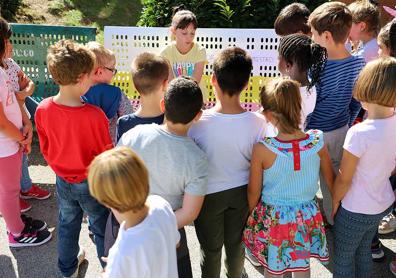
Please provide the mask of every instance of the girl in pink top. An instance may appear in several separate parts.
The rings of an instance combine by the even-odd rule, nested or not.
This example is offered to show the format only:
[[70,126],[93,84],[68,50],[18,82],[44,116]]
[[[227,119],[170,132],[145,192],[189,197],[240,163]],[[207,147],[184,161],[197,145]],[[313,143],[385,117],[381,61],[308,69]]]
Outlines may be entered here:
[[[32,136],[32,126],[25,112],[19,105],[7,75],[3,69],[3,65],[1,65],[0,72],[0,170],[0,211],[6,223],[9,243],[9,247],[14,247],[37,246],[49,241],[51,237],[51,233],[46,230],[47,223],[20,215],[20,206],[19,202],[22,150],[29,153]],[[11,34],[10,28],[8,24],[4,19],[0,18],[0,61],[3,61],[5,54],[7,41]]]
[[[360,74],[354,89],[354,97],[361,102],[363,107],[368,111],[368,118],[361,123],[354,125],[348,132],[344,144],[344,150],[340,168],[333,190],[333,215],[335,221],[334,230],[335,237],[334,268],[333,277],[371,277],[372,272],[371,241],[377,231],[380,220],[391,211],[395,197],[389,179],[391,173],[395,170],[396,152],[396,116],[394,108],[396,104],[396,59],[388,57],[369,62]],[[355,274],[352,272],[355,267]]]

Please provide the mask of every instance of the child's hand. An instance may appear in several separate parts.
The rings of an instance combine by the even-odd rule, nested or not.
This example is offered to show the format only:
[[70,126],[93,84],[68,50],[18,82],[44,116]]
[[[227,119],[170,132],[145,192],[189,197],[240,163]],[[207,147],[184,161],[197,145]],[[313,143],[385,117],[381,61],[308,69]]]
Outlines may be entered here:
[[23,128],[22,133],[26,141],[27,138],[28,139],[31,141],[33,136],[33,132],[32,125],[30,124],[26,124],[28,125],[24,125]]
[[29,83],[29,78],[21,71],[19,71],[17,75],[18,77],[18,83],[20,87],[20,90],[22,90],[26,88]]
[[335,216],[339,208],[340,204],[340,202],[333,202],[332,207],[332,214],[331,214],[333,221],[335,218]]
[[30,154],[31,152],[31,143],[27,143],[29,144],[24,145],[23,152],[26,154]]

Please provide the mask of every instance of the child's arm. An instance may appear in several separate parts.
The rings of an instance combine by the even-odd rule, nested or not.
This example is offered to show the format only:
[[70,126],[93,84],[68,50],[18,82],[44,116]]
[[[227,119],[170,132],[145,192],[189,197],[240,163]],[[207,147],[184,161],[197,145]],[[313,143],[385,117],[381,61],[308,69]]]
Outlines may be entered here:
[[320,158],[320,171],[325,180],[328,187],[329,191],[333,194],[334,183],[335,175],[332,165],[331,159],[326,146],[324,146],[318,153],[318,154]]
[[201,81],[205,65],[205,63],[204,61],[202,62],[195,63],[195,66],[194,71],[192,77],[199,83]]
[[118,110],[117,112],[118,116],[119,117],[133,113],[133,108],[131,102],[125,94],[121,91],[121,98]]
[[262,157],[265,157],[266,149],[262,144],[258,143],[254,145],[252,153],[250,170],[249,185],[248,183],[247,194],[248,198],[249,212],[251,213],[256,206],[259,201],[262,189],[263,181],[263,166]]
[[344,149],[341,163],[339,171],[333,189],[333,206],[332,217],[334,218],[339,206],[341,201],[349,190],[353,177],[355,173],[359,158],[348,151]]
[[0,131],[13,140],[20,142],[24,140],[25,139],[23,135],[17,127],[10,121],[9,121],[4,112],[3,107],[0,103]]
[[349,105],[350,114],[349,125],[351,127],[355,120],[358,115],[361,108],[361,105],[359,101],[357,101],[353,96]]
[[19,105],[20,107],[21,113],[22,115],[23,129],[22,133],[25,139],[19,143],[24,146],[24,152],[26,153],[30,153],[31,149],[31,144],[33,135],[33,131],[32,124],[27,114],[23,105]]
[[19,102],[24,102],[26,98],[32,95],[34,91],[35,87],[34,82],[29,78],[21,71],[18,74],[18,78],[20,87],[20,91],[16,93],[16,96]]
[[175,211],[176,218],[177,220],[177,224],[179,229],[189,224],[195,220],[198,216],[202,206],[204,200],[204,196],[198,196],[185,193],[184,196],[183,200],[183,204],[181,208]]

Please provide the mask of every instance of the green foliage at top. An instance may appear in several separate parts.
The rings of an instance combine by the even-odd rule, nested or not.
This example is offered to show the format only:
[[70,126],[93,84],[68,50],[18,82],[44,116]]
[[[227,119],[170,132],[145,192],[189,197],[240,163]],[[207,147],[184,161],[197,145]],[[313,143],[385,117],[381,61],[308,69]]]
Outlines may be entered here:
[[8,21],[12,21],[14,18],[18,9],[21,4],[22,0],[0,0],[0,8],[1,16],[7,20]]
[[[281,9],[287,5],[296,1],[288,0],[199,0],[142,0],[143,8],[141,16],[138,25],[154,27],[169,26],[171,22],[172,12],[172,7],[183,4],[197,16],[198,23],[199,27],[214,28],[272,28],[275,20]],[[305,4],[311,11],[318,6],[329,0],[300,0],[299,2]]]

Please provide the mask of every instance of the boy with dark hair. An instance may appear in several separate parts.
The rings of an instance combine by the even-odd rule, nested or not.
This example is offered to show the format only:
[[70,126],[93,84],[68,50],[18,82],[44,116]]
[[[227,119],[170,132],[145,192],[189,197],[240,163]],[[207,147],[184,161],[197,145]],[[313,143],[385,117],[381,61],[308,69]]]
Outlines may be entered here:
[[[327,50],[328,55],[328,59],[323,70],[320,74],[319,78],[321,82],[316,86],[317,90],[317,100],[315,108],[308,118],[307,129],[318,129],[324,131],[324,139],[330,154],[335,172],[338,172],[343,150],[343,144],[348,128],[354,121],[361,107],[360,103],[352,97],[352,92],[355,81],[365,62],[361,56],[352,56],[346,48],[345,43],[349,35],[352,23],[352,15],[346,5],[340,2],[328,2],[320,6],[313,11],[309,18],[313,40]],[[322,176],[320,182],[323,196],[323,205],[325,215],[329,224],[334,224],[333,220],[331,216],[332,206],[332,201],[330,193]]]
[[140,95],[140,104],[138,110],[131,114],[122,117],[118,120],[117,127],[117,142],[124,133],[139,124],[152,124],[150,123],[162,124],[164,120],[164,115],[161,110],[160,103],[164,96],[164,92],[167,86],[170,68],[167,59],[149,52],[145,52],[139,55],[132,61],[132,77],[135,87]]
[[310,28],[308,24],[308,19],[310,12],[308,8],[304,4],[298,3],[292,3],[281,10],[278,16],[275,21],[274,26],[276,34],[280,36],[284,36],[296,33],[300,33],[308,35],[311,33]]
[[242,48],[234,47],[221,51],[214,61],[211,83],[215,89],[217,101],[215,107],[209,110],[205,110],[200,120],[191,127],[189,135],[208,156],[209,163],[208,188],[202,209],[195,223],[197,236],[201,246],[202,255],[201,262],[202,277],[214,278],[220,277],[222,248],[224,244],[226,257],[225,261],[227,277],[242,277],[244,260],[244,250],[241,239],[248,213],[247,192],[247,186],[249,178],[250,160],[253,146],[264,134],[266,126],[265,120],[259,114],[245,111],[240,104],[240,94],[247,87],[252,67],[252,59]]
[[[56,96],[45,99],[38,106],[35,117],[41,152],[48,163],[56,174],[56,188],[59,208],[58,233],[58,266],[64,277],[77,277],[79,264],[84,260],[84,252],[79,246],[79,236],[83,214],[86,213],[89,217],[90,228],[94,235],[98,257],[103,257],[103,246],[105,226],[108,213],[108,209],[101,205],[90,195],[87,180],[87,168],[95,156],[108,149],[112,148],[112,143],[109,132],[107,118],[100,108],[82,102],[80,97],[85,94],[92,84],[91,76],[95,63],[95,58],[93,53],[85,47],[68,40],[62,40],[49,48],[47,58],[48,69],[54,80],[60,87],[59,92]],[[100,260],[103,267],[105,263]]]
[[187,137],[187,133],[193,123],[199,120],[202,113],[203,99],[202,93],[197,82],[189,77],[179,77],[171,81],[161,106],[165,114],[165,123],[161,126],[155,124],[147,125],[140,125],[126,132],[119,141],[118,146],[126,146],[132,148],[143,160],[149,172],[150,186],[150,194],[159,195],[168,201],[175,213],[181,237],[180,246],[177,251],[179,278],[192,277],[192,273],[184,226],[195,220],[201,209],[207,187],[208,163],[205,154],[191,139]]

